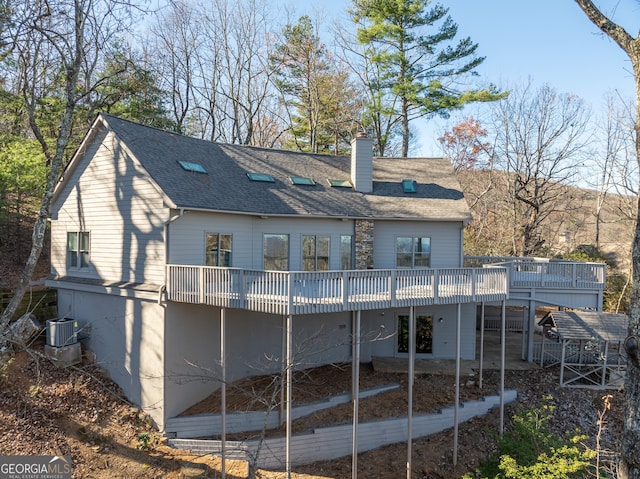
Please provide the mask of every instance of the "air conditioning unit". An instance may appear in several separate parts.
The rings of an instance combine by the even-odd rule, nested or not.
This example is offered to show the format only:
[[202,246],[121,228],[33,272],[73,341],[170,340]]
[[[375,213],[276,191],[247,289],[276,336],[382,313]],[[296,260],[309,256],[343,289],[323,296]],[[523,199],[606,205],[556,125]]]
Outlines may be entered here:
[[78,324],[76,320],[66,318],[61,319],[46,320],[46,344],[53,347],[59,347],[68,346],[77,342],[77,338]]

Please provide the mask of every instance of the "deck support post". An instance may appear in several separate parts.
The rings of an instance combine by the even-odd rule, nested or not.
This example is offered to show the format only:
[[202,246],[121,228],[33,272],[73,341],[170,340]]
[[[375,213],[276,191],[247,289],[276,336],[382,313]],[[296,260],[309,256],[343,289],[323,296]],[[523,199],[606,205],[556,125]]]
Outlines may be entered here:
[[604,341],[604,351],[603,360],[602,375],[601,386],[604,387],[606,386],[607,367],[608,345],[608,341]]
[[408,421],[407,426],[408,436],[407,457],[407,479],[411,479],[412,465],[412,428],[413,416],[412,418],[413,400],[414,370],[415,364],[416,334],[416,328],[415,307],[411,306],[409,309],[409,322],[408,327],[409,331],[408,346],[408,355],[409,359],[408,370]]
[[221,308],[220,315],[220,353],[221,375],[221,478],[226,479],[226,308]]
[[545,343],[545,335],[546,337],[545,330],[545,326],[543,326],[543,327],[540,350],[540,365],[543,369],[544,365]]
[[286,347],[286,427],[285,452],[286,474],[287,479],[291,479],[291,430],[292,388],[292,372],[293,366],[292,345],[293,341],[292,324],[292,315],[288,314],[286,318],[286,332],[287,336]]
[[484,300],[481,304],[481,311],[480,334],[480,340],[479,363],[479,389],[482,389],[483,385],[483,371],[484,349],[484,343],[485,321],[485,305]]
[[457,464],[458,446],[459,418],[460,388],[460,374],[461,352],[461,304],[457,302],[456,325],[456,352],[455,375],[455,394],[454,417],[454,433],[453,456],[453,465],[456,466]]
[[566,358],[566,347],[569,341],[570,340],[562,339],[561,359],[560,376],[560,386],[562,387],[565,385],[564,382],[565,356]]
[[[287,317],[283,315],[282,320],[281,356],[282,369],[281,374],[281,380],[285,380],[286,374],[287,340]],[[285,409],[286,405],[286,387],[281,383],[280,392],[279,423],[281,428],[285,425],[286,417],[286,413]]]
[[357,479],[358,442],[358,427],[359,405],[359,390],[360,338],[361,316],[361,310],[352,312],[352,319],[353,323],[352,328],[353,333],[352,340],[352,390],[353,412],[352,452],[352,479]]
[[529,330],[528,321],[528,312],[529,308],[525,305],[522,312],[521,343],[521,359],[526,361],[527,357],[525,353],[527,351],[528,343],[528,328]]
[[[534,336],[535,331],[536,309],[536,301],[533,299],[529,299],[529,319],[528,324],[527,339],[526,360],[529,362],[533,362]],[[536,295],[535,288],[529,293],[533,296]]]
[[506,301],[502,299],[501,318],[501,344],[500,389],[500,420],[499,433],[501,437],[504,432],[504,415],[505,403],[504,399],[505,379],[505,368],[506,346]]

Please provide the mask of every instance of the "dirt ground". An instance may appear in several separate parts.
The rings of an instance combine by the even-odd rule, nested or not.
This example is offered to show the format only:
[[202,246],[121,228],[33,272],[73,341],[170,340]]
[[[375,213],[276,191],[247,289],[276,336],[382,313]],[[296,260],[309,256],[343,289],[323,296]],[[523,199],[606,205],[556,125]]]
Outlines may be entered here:
[[[147,416],[125,401],[117,387],[104,377],[96,365],[85,363],[75,368],[59,369],[36,354],[21,351],[0,376],[0,455],[71,455],[74,464],[73,477],[87,479],[220,477],[220,461],[210,456],[198,456],[169,448],[154,430]],[[524,405],[532,406],[548,393],[556,409],[552,425],[558,433],[573,432],[578,428],[589,437],[593,448],[597,429],[598,414],[603,408],[602,396],[613,393],[611,409],[603,436],[605,450],[616,451],[622,425],[622,392],[558,388],[558,370],[551,370],[506,371],[506,388],[518,390],[518,400],[506,409],[506,428],[513,412]],[[491,414],[460,424],[459,432],[457,466],[453,466],[453,434],[451,430],[414,441],[412,451],[413,477],[423,479],[453,479],[471,471],[494,451],[500,415],[495,411]],[[364,364],[361,373],[361,389],[383,383],[399,383],[401,389],[359,401],[360,421],[406,414],[406,374],[381,373]],[[296,375],[294,401],[300,403],[350,390],[351,372],[348,365],[321,368]],[[358,454],[358,476],[364,478],[395,479],[406,475],[407,443]],[[423,374],[416,378],[414,390],[414,413],[431,412],[454,403],[455,380],[453,376]],[[292,477],[296,479],[351,478],[351,457],[294,468]],[[230,409],[242,410],[255,409],[256,390],[261,396],[272,378],[259,378],[230,387],[227,402]],[[324,424],[352,422],[351,404],[320,412],[294,422],[294,433]],[[461,400],[466,400],[497,392],[499,374],[496,370],[484,373],[483,389],[478,388],[477,377],[465,377],[461,385]],[[227,477],[231,479],[246,477],[247,463],[227,461]],[[216,409],[217,398],[213,397],[191,409],[190,413]],[[256,477],[267,479],[279,479],[287,476],[281,471],[258,471]],[[35,345],[34,351],[41,350],[41,345]],[[282,430],[270,434],[285,434]]]

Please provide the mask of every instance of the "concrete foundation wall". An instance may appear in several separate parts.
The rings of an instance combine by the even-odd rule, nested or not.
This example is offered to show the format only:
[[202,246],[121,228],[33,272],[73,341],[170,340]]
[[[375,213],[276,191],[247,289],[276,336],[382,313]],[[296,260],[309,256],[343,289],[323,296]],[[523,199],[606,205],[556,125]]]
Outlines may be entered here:
[[97,362],[122,389],[126,397],[144,409],[162,430],[165,417],[163,408],[164,392],[164,309],[154,301],[137,300],[111,295],[61,290],[63,301],[60,307],[68,316],[78,321],[80,329],[78,335],[84,347],[94,353]]
[[[361,317],[361,360],[365,362],[376,356],[387,357],[407,357],[407,353],[398,353],[397,349],[398,338],[396,333],[398,325],[398,316],[410,314],[408,307],[403,309],[364,311]],[[416,308],[416,315],[431,315],[433,319],[433,354],[419,354],[417,357],[445,359],[456,359],[456,337],[457,305],[443,305]],[[476,309],[474,304],[461,304],[461,359],[475,359],[475,351]]]
[[[220,364],[220,308],[170,302],[167,306],[167,320],[166,367],[167,373],[165,403],[167,417],[176,416],[190,406],[200,401],[219,388],[222,371]],[[285,327],[285,317],[240,310],[227,309],[226,314],[226,380],[230,382],[249,376],[277,373],[282,370],[283,342]],[[301,315],[293,317],[293,363],[295,369],[303,369],[329,363],[351,361],[351,321],[349,312],[330,315]]]

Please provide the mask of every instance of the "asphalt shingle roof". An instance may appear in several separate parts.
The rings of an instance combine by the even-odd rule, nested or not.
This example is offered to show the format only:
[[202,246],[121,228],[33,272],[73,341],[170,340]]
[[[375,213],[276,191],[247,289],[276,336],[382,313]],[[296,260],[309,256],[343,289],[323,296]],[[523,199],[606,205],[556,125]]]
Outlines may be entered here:
[[[466,221],[471,219],[470,212],[457,179],[449,161],[441,158],[374,158],[374,176],[373,192],[362,193],[349,188],[330,187],[328,179],[350,179],[350,156],[321,155],[210,142],[142,125],[101,113],[100,119],[118,138],[141,164],[176,207],[266,215],[307,215],[329,217],[383,218]],[[247,172],[267,173],[274,177],[275,183],[250,181]],[[186,161],[202,165],[208,174],[187,171],[179,165],[179,161]],[[288,176],[310,177],[316,181],[314,186],[292,185]],[[403,193],[401,182],[406,177],[417,181],[417,193]]]
[[561,339],[568,340],[589,340],[595,338],[603,341],[614,342],[621,342],[627,337],[629,320],[626,315],[616,313],[596,312],[574,311],[554,311],[547,314],[540,322],[540,324],[549,324],[549,320],[555,326]]

